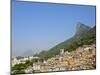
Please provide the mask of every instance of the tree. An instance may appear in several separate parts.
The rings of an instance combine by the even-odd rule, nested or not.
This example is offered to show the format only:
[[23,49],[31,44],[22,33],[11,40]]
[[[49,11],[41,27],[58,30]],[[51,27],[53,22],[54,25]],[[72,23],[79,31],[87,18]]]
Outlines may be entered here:
[[28,68],[28,66],[32,66],[33,64],[33,62],[29,60],[28,61],[27,59],[25,64]]

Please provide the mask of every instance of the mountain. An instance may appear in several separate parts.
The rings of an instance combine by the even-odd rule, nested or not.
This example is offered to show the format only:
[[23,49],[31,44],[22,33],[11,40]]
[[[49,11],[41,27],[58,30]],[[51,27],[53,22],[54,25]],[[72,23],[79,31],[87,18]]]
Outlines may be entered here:
[[76,26],[76,32],[74,36],[68,39],[63,42],[62,42],[59,44],[50,49],[52,52],[56,50],[56,54],[60,53],[59,52],[58,50],[62,48],[65,49],[70,46],[68,45],[71,45],[72,43],[72,42],[76,41],[88,32],[88,31],[92,28],[80,22],[78,22]]
[[23,56],[32,56],[34,52],[32,51],[34,50],[28,49],[30,50],[26,50],[22,55]]
[[96,33],[96,26],[94,26],[94,27],[90,29],[90,30],[86,33],[90,36],[94,35],[95,37]]
[[76,26],[76,32],[74,36],[68,39],[63,42],[60,43],[49,50],[47,51],[43,51],[38,54],[38,56],[42,58],[43,59],[47,59],[52,57],[58,54],[59,54],[59,50],[63,48],[64,50],[69,51],[69,52],[74,50],[80,46],[85,45],[92,44],[90,43],[95,43],[96,41],[96,26],[95,26],[92,28],[86,25],[79,22],[78,22]]
[[92,28],[80,22],[78,22],[76,27],[76,31],[75,36],[79,36],[78,37],[83,35],[85,33],[89,31],[89,29],[90,29]]

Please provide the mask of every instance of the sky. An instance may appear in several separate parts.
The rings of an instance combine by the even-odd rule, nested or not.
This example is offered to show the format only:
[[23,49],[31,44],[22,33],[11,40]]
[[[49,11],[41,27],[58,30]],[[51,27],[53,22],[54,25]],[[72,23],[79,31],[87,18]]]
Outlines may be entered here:
[[38,53],[43,50],[48,50],[61,42],[62,42],[73,36],[75,34],[75,30],[76,28],[77,22],[81,22],[89,26],[93,27],[95,24],[95,6],[88,6],[80,5],[62,4],[47,3],[31,2],[23,2],[15,1],[16,0],[12,1],[12,55],[15,56],[21,55],[25,52],[29,50],[29,51],[32,50],[33,52],[33,54]]

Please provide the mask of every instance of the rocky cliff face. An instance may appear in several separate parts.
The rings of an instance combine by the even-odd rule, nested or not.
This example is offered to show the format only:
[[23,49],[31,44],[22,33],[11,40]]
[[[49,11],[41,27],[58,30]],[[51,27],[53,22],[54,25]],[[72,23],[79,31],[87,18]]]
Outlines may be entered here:
[[85,33],[89,31],[91,28],[92,27],[86,26],[87,25],[80,23],[82,22],[78,22],[76,27],[76,31],[75,36],[81,36]]

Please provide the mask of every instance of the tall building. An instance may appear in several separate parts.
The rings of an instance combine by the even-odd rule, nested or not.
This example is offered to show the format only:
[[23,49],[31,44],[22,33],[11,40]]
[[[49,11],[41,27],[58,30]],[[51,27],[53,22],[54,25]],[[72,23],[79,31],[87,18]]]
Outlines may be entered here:
[[60,55],[63,55],[64,53],[64,49],[60,49]]

